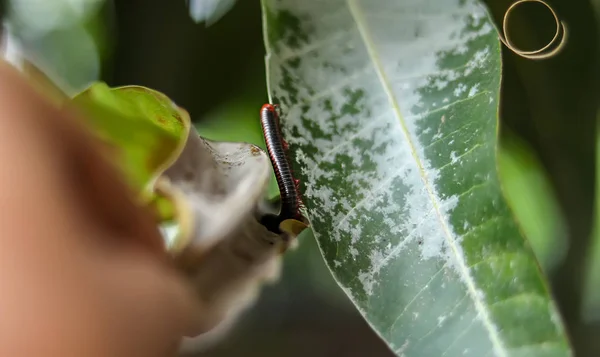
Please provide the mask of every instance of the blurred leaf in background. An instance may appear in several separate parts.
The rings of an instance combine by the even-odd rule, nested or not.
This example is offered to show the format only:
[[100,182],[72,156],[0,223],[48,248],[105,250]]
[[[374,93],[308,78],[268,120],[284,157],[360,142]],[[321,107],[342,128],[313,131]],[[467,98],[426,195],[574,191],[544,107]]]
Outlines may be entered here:
[[[582,306],[582,318],[585,322],[596,325],[600,324],[600,128],[599,126],[597,140],[596,167],[597,171],[596,176],[595,205],[595,222],[593,232],[591,239],[591,246],[586,255],[585,264],[587,268],[585,281],[584,300]],[[599,116],[599,123],[600,125],[600,114]]]
[[[511,133],[523,140],[539,160],[548,178],[564,219],[566,238],[565,257],[549,273],[552,291],[569,331],[569,336],[577,356],[600,356],[599,328],[585,323],[581,318],[585,272],[585,262],[590,246],[590,238],[592,233],[596,163],[595,157],[599,78],[598,17],[594,14],[591,0],[572,0],[568,1],[548,0],[547,2],[568,26],[569,36],[564,50],[552,58],[541,61],[534,61],[522,58],[503,47],[502,103],[501,108],[502,124],[500,129],[509,129]],[[551,40],[556,30],[556,24],[551,14],[544,5],[537,3],[526,3],[519,6],[510,17],[509,34],[519,48],[532,50],[543,47]],[[506,10],[515,0],[486,0],[497,24],[501,24]],[[515,207],[515,214],[520,210]]]
[[82,90],[99,78],[101,71],[101,64],[104,57],[110,54],[110,43],[105,32],[105,20],[102,15],[103,0],[12,0],[8,2],[7,17],[7,26],[12,35],[17,37],[26,56],[39,67],[68,94],[72,95]]
[[565,225],[561,210],[554,196],[553,189],[543,168],[529,146],[514,135],[505,131],[498,152],[498,162],[500,178],[506,198],[532,247],[541,265],[546,273],[550,273],[565,258],[567,247]]
[[[581,317],[586,323],[600,327],[600,99],[596,103],[597,107],[596,116],[596,155],[595,159],[596,167],[596,175],[594,217],[594,224],[591,236],[591,246],[586,255],[585,264],[586,267],[584,297],[581,310]],[[591,3],[597,20],[600,20],[600,0],[592,0]],[[597,73],[597,83],[600,87],[600,61],[596,61]],[[600,26],[596,29],[600,34]]]
[[209,27],[220,19],[235,5],[236,0],[188,0],[190,15],[197,23],[204,22]]

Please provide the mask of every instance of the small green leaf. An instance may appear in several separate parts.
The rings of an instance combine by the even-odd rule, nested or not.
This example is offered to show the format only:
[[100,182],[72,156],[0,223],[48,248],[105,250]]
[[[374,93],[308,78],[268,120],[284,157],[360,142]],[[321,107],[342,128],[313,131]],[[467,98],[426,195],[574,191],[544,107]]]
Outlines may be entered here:
[[190,126],[189,116],[184,110],[178,107],[166,96],[156,91],[143,87],[133,86],[110,88],[104,83],[96,83],[72,99],[74,103],[85,115],[93,131],[110,146],[117,156],[116,160],[132,187],[144,195],[150,194],[153,182],[179,154],[187,137]]
[[282,123],[302,185],[308,217],[330,270],[369,323],[399,356],[529,356],[570,356],[571,351],[558,314],[531,248],[523,237],[502,194],[496,167],[496,156],[501,65],[498,36],[485,8],[476,0],[329,0],[262,0],[270,95],[283,109]]

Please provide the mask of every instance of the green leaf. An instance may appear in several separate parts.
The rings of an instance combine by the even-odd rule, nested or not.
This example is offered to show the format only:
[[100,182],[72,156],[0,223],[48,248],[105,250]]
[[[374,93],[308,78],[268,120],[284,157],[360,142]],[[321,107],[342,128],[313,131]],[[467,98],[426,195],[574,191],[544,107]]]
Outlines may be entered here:
[[547,272],[551,272],[565,257],[567,245],[566,234],[566,226],[559,206],[545,171],[529,146],[511,134],[504,133],[498,153],[498,162],[500,178],[503,186],[507,202],[513,210],[542,267]]
[[133,86],[110,88],[104,83],[99,82],[94,84],[74,98],[73,102],[85,115],[94,132],[110,146],[117,154],[117,161],[132,187],[141,192],[152,190],[149,186],[158,175],[177,157],[185,142],[190,126],[189,116],[184,110],[178,107],[167,97],[161,93],[144,87]]
[[[590,241],[590,248],[587,253],[586,260],[585,281],[584,286],[581,316],[583,321],[591,324],[600,322],[600,284],[597,283],[600,281],[600,108],[596,115],[597,130],[596,135],[596,179],[595,196],[594,219],[594,224]],[[590,3],[593,6],[596,18],[600,18],[600,0],[594,0]]]
[[567,356],[571,354],[561,321],[531,249],[523,237],[503,197],[496,169],[496,156],[501,59],[498,36],[485,8],[473,0],[403,0],[391,1],[329,0],[262,0],[270,91],[274,103],[281,103],[283,132],[290,144],[296,174],[301,180],[307,214],[327,263],[336,279],[370,324],[399,356]]
[[[582,315],[583,320],[590,323],[597,323],[600,319],[600,286],[598,283],[600,280],[600,130],[597,134],[596,151],[596,184],[594,222],[592,238],[590,239],[591,245],[587,255],[586,273],[583,298]],[[600,124],[600,111],[597,118]]]
[[111,158],[120,169],[132,189],[140,195],[141,199],[153,207],[159,221],[170,221],[177,216],[176,204],[166,192],[154,192],[155,181],[171,163],[179,156],[187,139],[191,124],[189,116],[186,111],[178,107],[164,94],[144,87],[130,86],[110,88],[103,82],[97,82],[81,93],[74,97],[72,102],[84,115],[93,132],[109,147],[110,154],[115,154]]

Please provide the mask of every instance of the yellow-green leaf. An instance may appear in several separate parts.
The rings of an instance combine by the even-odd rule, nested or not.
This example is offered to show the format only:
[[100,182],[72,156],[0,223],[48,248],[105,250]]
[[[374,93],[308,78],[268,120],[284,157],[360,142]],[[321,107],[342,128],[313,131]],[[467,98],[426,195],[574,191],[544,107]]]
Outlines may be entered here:
[[178,107],[164,94],[144,87],[132,86],[110,88],[104,83],[95,83],[73,99],[74,104],[84,113],[93,132],[110,145],[116,162],[133,188],[149,200],[153,182],[178,156],[184,144],[190,129],[190,120],[186,111]]

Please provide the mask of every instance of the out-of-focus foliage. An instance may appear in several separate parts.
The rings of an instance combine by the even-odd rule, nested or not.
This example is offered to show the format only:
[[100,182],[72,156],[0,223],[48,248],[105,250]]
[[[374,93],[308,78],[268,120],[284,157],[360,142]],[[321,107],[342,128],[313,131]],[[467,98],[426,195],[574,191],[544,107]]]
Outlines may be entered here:
[[[594,224],[591,236],[590,249],[586,250],[585,259],[585,284],[584,293],[581,311],[581,319],[591,325],[600,326],[600,127],[600,100],[598,94],[598,90],[594,93],[597,97],[594,103],[596,106],[596,161],[595,159],[596,168],[594,218]],[[597,22],[596,34],[600,34],[600,0],[590,0],[595,14]],[[600,86],[600,59],[596,58],[596,84]],[[596,46],[599,42],[599,37],[596,37]],[[596,334],[600,333],[600,327],[595,332]]]
[[11,33],[20,40],[25,55],[33,62],[42,69],[67,93],[72,95],[82,90],[100,77],[102,60],[109,53],[108,40],[106,36],[106,25],[101,10],[106,0],[8,0],[7,26]]
[[588,268],[586,272],[586,283],[585,290],[582,313],[582,318],[589,323],[596,323],[600,322],[600,135],[598,135],[596,161],[596,166],[597,170],[596,177],[596,187],[595,196],[596,200],[595,213],[595,224],[592,237],[592,246],[586,257],[586,267]]
[[235,4],[237,0],[188,0],[190,15],[197,23],[204,22],[208,26],[212,25],[224,16]]
[[527,144],[513,135],[505,133],[498,152],[498,162],[500,177],[505,195],[519,222],[541,265],[548,274],[561,262],[566,253],[565,228],[562,213],[555,200],[553,191],[544,169]]
[[[566,238],[563,259],[549,274],[553,294],[559,305],[561,314],[568,327],[569,335],[577,356],[600,356],[600,342],[594,337],[600,334],[599,327],[585,322],[581,315],[582,304],[585,299],[584,285],[586,273],[586,258],[591,247],[590,242],[594,220],[595,161],[599,74],[598,22],[599,17],[594,13],[591,0],[546,1],[568,27],[569,36],[563,51],[550,59],[539,61],[524,59],[508,50],[504,50],[503,63],[502,104],[501,108],[502,122],[501,129],[508,128],[525,142],[534,152],[546,172],[564,219]],[[556,29],[555,20],[543,5],[531,3],[522,5],[511,17],[509,32],[519,48],[530,49],[541,48],[550,41]],[[510,0],[490,0],[486,2],[492,10],[497,24],[501,23],[504,12],[514,1]]]

